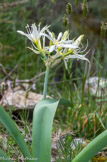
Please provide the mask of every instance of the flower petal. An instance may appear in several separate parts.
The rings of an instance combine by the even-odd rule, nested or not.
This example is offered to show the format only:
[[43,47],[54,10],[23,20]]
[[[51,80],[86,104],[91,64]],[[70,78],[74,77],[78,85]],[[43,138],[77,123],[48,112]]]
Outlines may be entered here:
[[77,55],[71,55],[67,56],[64,58],[65,60],[70,59],[76,59],[74,58],[78,59],[85,60],[89,62],[89,60],[84,56],[86,55],[81,55],[75,54]]
[[58,47],[69,48],[75,49],[79,47],[78,46],[74,44],[62,44],[58,45]]
[[18,33],[25,36],[29,34],[24,33],[23,31],[17,30]]
[[33,49],[34,48],[26,47],[29,49],[33,51],[34,53],[39,54],[40,54],[40,52]]
[[39,34],[39,33],[35,24],[32,24],[31,28],[32,26],[32,37],[34,40],[38,38]]
[[67,44],[70,44],[68,43],[73,43],[73,40],[69,40],[65,41],[63,40],[59,42]]
[[49,35],[45,33],[40,33],[41,36],[44,36],[48,38],[49,40],[53,41]]
[[42,28],[39,34],[41,34],[48,30],[49,26],[46,25],[46,26]]
[[27,34],[22,31],[18,30],[17,32],[22,35],[26,36],[28,39],[32,41],[31,35],[29,34]]
[[58,41],[60,40],[62,36],[62,32],[60,32],[57,38],[57,42]]
[[47,31],[49,35],[50,35],[51,39],[55,41],[55,39],[52,33],[48,30]]
[[54,51],[55,47],[55,45],[52,45],[49,49],[49,51],[50,53]]

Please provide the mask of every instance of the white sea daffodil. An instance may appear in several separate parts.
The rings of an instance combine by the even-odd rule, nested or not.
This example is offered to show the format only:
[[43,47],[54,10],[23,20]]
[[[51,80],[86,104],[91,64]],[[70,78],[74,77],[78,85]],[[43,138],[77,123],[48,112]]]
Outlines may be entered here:
[[[32,24],[30,28],[28,24],[26,27],[27,31],[27,33],[25,33],[22,31],[18,30],[17,32],[22,35],[26,36],[32,43],[33,47],[31,49],[29,46],[29,50],[30,48],[34,53],[39,54],[42,52],[43,54],[45,49],[44,46],[42,46],[40,38],[43,36],[44,38],[45,31],[47,31],[49,27],[48,25],[47,27],[47,25],[40,30],[40,25],[39,23],[38,27],[34,24]],[[43,40],[44,42],[44,39]]]
[[75,49],[70,48],[67,50],[68,49],[64,49],[62,53],[65,65],[67,68],[67,63],[69,59],[75,59],[80,60],[78,59],[84,60],[89,62],[90,61],[86,58],[86,54],[87,55],[89,51],[84,54],[82,54],[86,51],[88,44],[87,45],[85,49],[83,50],[82,51],[82,47],[80,47],[82,39],[83,39],[84,35],[79,36],[76,40],[75,40],[73,44],[77,46],[79,46]]
[[[56,54],[52,56],[45,62],[46,66],[50,66],[52,68],[56,65],[62,61],[60,60],[64,60],[64,62],[67,69],[67,63],[69,59],[79,59],[84,60],[89,62],[89,61],[86,57],[86,56],[88,52],[84,54],[82,54],[86,51],[87,47],[86,45],[86,47],[83,51],[81,45],[80,47],[81,43],[82,39],[83,39],[84,35],[80,35],[82,36],[79,36],[76,40],[71,43],[73,43],[73,47],[71,46],[72,48],[63,48],[59,51],[57,50]],[[77,48],[73,48],[74,46]]]
[[[87,53],[86,52],[83,56],[83,52],[87,49],[87,45],[85,49],[85,50],[82,51],[82,44],[81,42],[84,36],[85,35],[81,35],[75,40],[70,40],[69,37],[69,32],[68,30],[63,33],[61,31],[58,35],[56,39],[55,36],[56,35],[48,30],[49,26],[47,26],[47,25],[40,30],[40,25],[39,23],[38,28],[34,23],[30,28],[28,24],[26,27],[27,29],[27,33],[25,33],[22,31],[16,31],[19,33],[27,37],[32,43],[33,47],[31,48],[29,47],[34,53],[42,55],[41,56],[41,57],[44,61],[46,66],[48,66],[51,68],[55,66],[63,60],[67,66],[67,63],[68,59],[79,59],[89,61],[86,57],[85,57]],[[45,40],[46,36],[50,41],[50,42],[48,46],[45,45]]]
[[48,34],[49,35],[45,34],[45,36],[50,40],[50,44],[49,51],[50,53],[54,51],[55,49],[55,51],[60,50],[63,48],[71,48],[76,49],[78,46],[77,45],[72,43],[73,41],[74,40],[69,40],[69,31],[65,31],[64,33],[61,32],[59,33],[57,38],[55,38],[55,34],[50,32],[51,31],[47,30]]

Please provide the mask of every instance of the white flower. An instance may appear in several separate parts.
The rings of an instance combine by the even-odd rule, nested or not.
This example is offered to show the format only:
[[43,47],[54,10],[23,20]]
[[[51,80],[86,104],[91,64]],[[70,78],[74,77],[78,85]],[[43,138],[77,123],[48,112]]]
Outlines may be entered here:
[[49,48],[49,52],[53,52],[54,50],[57,51],[58,49],[67,48],[73,48],[74,49],[78,47],[77,45],[72,43],[73,41],[74,40],[69,40],[69,31],[65,31],[64,34],[61,32],[59,33],[57,38],[56,39],[54,33],[52,33],[48,30],[47,29],[48,35],[46,33],[45,35],[50,41],[51,42],[51,46]]
[[43,52],[41,43],[40,39],[42,35],[44,37],[45,30],[46,32],[49,27],[48,25],[47,27],[47,25],[40,30],[40,25],[39,23],[38,27],[34,24],[32,24],[30,28],[28,24],[26,27],[27,31],[27,33],[25,33],[22,31],[18,30],[17,32],[20,34],[25,36],[31,41],[34,48],[35,49],[31,48],[30,47],[31,50],[38,54],[41,52]]
[[[75,59],[80,60],[78,59],[84,60],[89,62],[89,61],[86,57],[86,55],[90,52],[88,51],[86,52],[86,51],[88,44],[87,45],[85,49],[83,51],[82,48],[79,47],[80,43],[81,44],[80,38],[81,39],[82,38],[83,40],[83,36],[81,36],[73,43],[79,46],[77,47],[79,48],[75,49],[71,49],[67,50],[66,48],[66,50],[64,49],[62,53],[64,61],[66,67],[67,69],[67,63],[69,59]],[[82,53],[84,53],[85,51],[85,54]]]
[[83,51],[83,46],[81,42],[84,36],[85,35],[81,35],[75,40],[69,40],[69,35],[67,30],[64,34],[60,33],[59,34],[56,40],[54,34],[49,31],[48,30],[49,35],[45,37],[48,37],[51,41],[52,45],[49,48],[49,52],[57,51],[56,52],[56,54],[51,56],[50,54],[49,60],[48,58],[45,62],[46,67],[47,65],[51,68],[55,66],[53,65],[57,65],[60,61],[61,63],[61,60],[64,60],[64,62],[67,69],[67,63],[69,59],[77,59],[77,60],[79,59],[84,60],[89,62],[89,61],[86,57],[86,56],[89,51],[87,53],[86,51],[88,44],[87,45],[85,49]]
[[85,58],[86,54],[82,55],[78,54],[72,54],[67,56],[63,59],[67,60],[71,58],[72,59],[78,59],[85,60],[89,62],[89,61],[86,57]]
[[37,26],[34,24],[32,24],[30,29],[29,25],[26,26],[27,32],[29,34],[27,34],[22,31],[18,30],[17,32],[25,36],[34,43],[35,43],[40,40],[40,38],[43,34],[49,27],[48,25],[47,27],[47,25],[40,30],[40,24],[39,24],[37,29]]
[[[40,25],[39,23],[38,27],[34,24],[32,24],[30,28],[28,24],[26,27],[27,29],[27,33],[25,33],[22,31],[16,31],[19,33],[25,36],[31,41],[33,46],[32,48],[28,47],[31,50],[35,53],[38,54],[40,54],[42,59],[44,60],[46,66],[53,67],[63,60],[64,60],[66,66],[69,59],[78,59],[85,60],[89,62],[89,61],[86,57],[87,52],[83,55],[84,52],[86,51],[88,44],[84,50],[81,49],[83,49],[82,45],[83,46],[81,42],[84,36],[85,35],[80,35],[75,41],[74,39],[72,40],[69,39],[69,32],[68,30],[63,33],[61,31],[58,35],[56,39],[55,36],[56,35],[48,30],[49,26],[47,26],[47,25],[40,30]],[[45,40],[46,36],[50,41],[48,46],[45,45]],[[54,53],[51,52],[55,51],[54,52]]]

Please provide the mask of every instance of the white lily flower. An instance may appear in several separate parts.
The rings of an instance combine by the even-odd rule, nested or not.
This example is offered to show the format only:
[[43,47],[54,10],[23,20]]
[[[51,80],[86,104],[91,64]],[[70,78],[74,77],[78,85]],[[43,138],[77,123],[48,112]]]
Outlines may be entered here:
[[[40,30],[40,25],[39,23],[38,27],[34,24],[33,23],[30,29],[29,25],[26,26],[27,30],[27,33],[25,33],[21,31],[16,31],[19,33],[25,36],[31,41],[33,46],[32,48],[28,47],[31,50],[35,53],[38,54],[40,54],[45,63],[45,65],[50,67],[50,68],[55,66],[56,65],[62,61],[60,60],[64,60],[65,64],[67,65],[68,58],[69,59],[78,59],[85,60],[89,62],[89,60],[85,57],[87,53],[85,55],[81,54],[86,51],[88,44],[84,50],[82,50],[82,46],[81,42],[84,36],[85,35],[80,35],[75,41],[74,39],[72,40],[69,39],[69,31],[65,31],[64,33],[60,32],[57,37],[58,38],[55,38],[55,34],[51,32],[48,30],[49,26],[47,26],[47,25]],[[49,47],[45,45],[45,40],[46,36],[50,41]],[[56,53],[57,54],[50,55],[51,51],[52,52],[55,51]]]
[[[89,61],[86,57],[86,56],[89,51],[87,53],[83,54],[83,52],[85,52],[88,46],[88,42],[85,49],[83,50],[82,51],[82,47],[80,47],[82,39],[83,39],[84,35],[80,35],[71,45],[71,48],[68,49],[68,51],[65,51],[65,49],[63,55],[65,63],[68,59],[79,59],[84,60],[89,62]],[[72,46],[76,47],[75,46],[78,48],[72,48]]]
[[48,35],[46,33],[45,35],[52,43],[52,44],[49,48],[49,52],[53,52],[55,50],[56,51],[61,48],[61,49],[64,48],[76,48],[79,47],[75,44],[70,44],[74,41],[73,40],[69,40],[69,32],[67,31],[64,32],[64,35],[61,31],[58,35],[56,39],[55,36],[55,35],[48,30],[47,29]]
[[22,31],[19,30],[17,31],[20,35],[21,34],[25,36],[34,43],[36,44],[40,39],[40,38],[43,34],[49,27],[48,25],[47,27],[47,25],[40,30],[40,24],[39,24],[37,29],[37,26],[34,24],[32,24],[30,29],[29,25],[26,26],[27,32],[29,34],[27,34]]
[[49,27],[48,25],[47,27],[47,25],[40,30],[40,25],[39,23],[38,27],[34,24],[32,24],[30,28],[28,24],[26,27],[27,31],[27,33],[25,33],[22,31],[18,30],[17,32],[20,34],[25,36],[31,41],[34,48],[35,49],[31,48],[29,49],[33,50],[33,53],[35,50],[35,53],[39,54],[39,52],[43,52],[43,51],[40,39],[42,35],[43,37],[46,30],[47,31]]
[[85,55],[74,54],[72,55],[67,56],[63,59],[67,60],[70,59],[78,59],[85,60],[89,62],[89,61],[85,56]]
[[67,70],[67,63],[69,59],[73,59],[82,60],[88,61],[90,64],[90,62],[86,57],[85,58],[86,54],[84,55],[75,54],[67,56],[64,58],[64,63]]
[[52,34],[48,29],[47,31],[49,35],[46,34],[45,36],[52,42],[52,44],[49,48],[49,52],[53,52],[54,50],[57,51],[59,49],[65,48],[74,49],[78,49],[80,44],[81,44],[82,38],[83,40],[84,35],[80,35],[75,41],[73,40],[69,40],[69,32],[67,31],[64,32],[64,34],[60,33],[59,34],[56,40],[54,34]]
[[[70,48],[67,53],[67,51],[63,51],[63,53],[62,53],[65,65],[66,69],[67,67],[67,63],[69,59],[73,59],[82,60],[88,61],[90,64],[90,61],[86,58],[86,54],[87,55],[89,51],[84,54],[81,54],[86,51],[87,47],[86,45],[85,51],[84,49],[82,52],[81,48],[75,49],[72,50],[72,48],[70,52]],[[80,43],[79,41],[78,43]]]
[[[86,56],[88,52],[84,54],[82,54],[86,51],[88,44],[87,45],[85,49],[83,51],[83,47],[79,45],[82,45],[81,42],[84,36],[85,35],[81,35],[75,40],[69,40],[68,38],[68,34],[67,32],[67,37],[62,36],[65,34],[64,32],[64,34],[60,33],[59,34],[56,40],[55,37],[50,31],[48,31],[49,35],[50,36],[48,36],[52,43],[53,43],[49,48],[49,52],[57,51],[56,52],[56,54],[51,56],[50,54],[49,60],[48,58],[45,63],[46,65],[47,67],[47,65],[51,68],[55,65],[56,65],[60,62],[62,61],[60,60],[64,60],[65,65],[67,68],[67,63],[69,59],[77,59],[77,60],[79,59],[84,60],[89,62],[89,61],[86,57]],[[59,47],[60,49],[60,50],[58,49]]]

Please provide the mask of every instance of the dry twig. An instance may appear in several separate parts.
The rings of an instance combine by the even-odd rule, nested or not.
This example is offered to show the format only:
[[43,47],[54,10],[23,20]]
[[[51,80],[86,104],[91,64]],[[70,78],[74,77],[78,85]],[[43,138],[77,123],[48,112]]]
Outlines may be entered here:
[[10,3],[1,3],[0,6],[0,10],[8,9],[12,7],[14,7],[20,4],[22,4],[28,2],[28,0],[20,0],[22,1],[18,1]]

